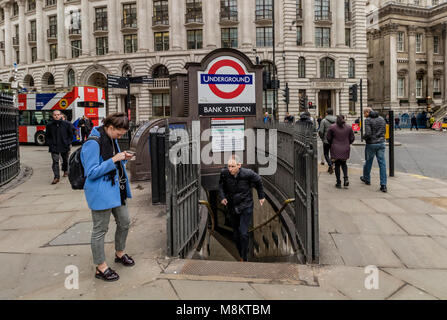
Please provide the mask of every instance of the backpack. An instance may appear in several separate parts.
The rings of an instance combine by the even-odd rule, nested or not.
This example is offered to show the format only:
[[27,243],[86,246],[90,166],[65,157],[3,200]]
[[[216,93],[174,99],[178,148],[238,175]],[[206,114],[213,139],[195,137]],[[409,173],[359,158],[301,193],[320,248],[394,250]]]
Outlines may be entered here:
[[[82,147],[71,154],[69,159],[68,178],[70,183],[73,190],[83,190],[86,179],[84,173],[84,169],[81,160],[81,155]],[[93,140],[99,144],[99,137],[94,136],[90,136],[86,141]]]

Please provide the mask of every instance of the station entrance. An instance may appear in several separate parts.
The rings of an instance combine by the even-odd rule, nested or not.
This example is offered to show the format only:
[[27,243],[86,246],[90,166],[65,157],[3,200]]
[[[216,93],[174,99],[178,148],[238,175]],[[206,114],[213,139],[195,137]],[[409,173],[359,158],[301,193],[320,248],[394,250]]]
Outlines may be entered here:
[[[131,145],[138,153],[148,152],[151,130],[162,136],[164,143],[164,176],[166,184],[167,238],[167,255],[173,257],[207,259],[240,259],[232,239],[231,213],[222,204],[218,193],[220,172],[232,154],[238,154],[243,161],[243,167],[250,168],[261,175],[267,202],[261,207],[255,191],[253,198],[255,204],[249,246],[249,262],[278,262],[319,263],[318,240],[317,136],[314,127],[306,124],[290,126],[282,124],[263,124],[262,119],[262,66],[253,64],[243,53],[232,49],[217,49],[209,54],[199,63],[186,64],[187,74],[174,75],[170,80],[172,111],[171,118],[148,123],[137,131]],[[131,167],[132,177],[138,176],[138,171],[151,172],[145,176],[160,177],[160,168],[143,168],[144,164],[134,163],[135,167]]]

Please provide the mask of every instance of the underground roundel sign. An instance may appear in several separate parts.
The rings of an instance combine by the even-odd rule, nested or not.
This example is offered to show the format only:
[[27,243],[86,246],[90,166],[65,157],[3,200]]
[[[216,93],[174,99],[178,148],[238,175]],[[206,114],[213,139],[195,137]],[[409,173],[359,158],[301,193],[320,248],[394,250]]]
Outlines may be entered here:
[[199,114],[205,116],[228,115],[256,115],[256,105],[255,74],[248,72],[246,66],[238,58],[227,56],[221,56],[211,61],[204,72],[198,72],[198,92]]

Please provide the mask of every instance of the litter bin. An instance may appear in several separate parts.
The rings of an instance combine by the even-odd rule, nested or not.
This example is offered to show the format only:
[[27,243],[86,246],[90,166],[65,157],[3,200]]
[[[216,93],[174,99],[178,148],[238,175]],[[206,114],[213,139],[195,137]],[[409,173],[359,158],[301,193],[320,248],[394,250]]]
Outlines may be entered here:
[[165,128],[154,127],[154,128],[150,130],[149,140],[149,144],[151,160],[151,166],[152,178],[151,182],[152,188],[152,204],[166,204],[166,192],[165,169]]

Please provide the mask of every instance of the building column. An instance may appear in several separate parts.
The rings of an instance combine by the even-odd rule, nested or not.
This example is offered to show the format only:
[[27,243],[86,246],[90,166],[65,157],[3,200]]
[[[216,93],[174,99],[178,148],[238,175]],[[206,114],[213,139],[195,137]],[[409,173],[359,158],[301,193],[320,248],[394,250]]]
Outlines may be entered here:
[[11,23],[10,19],[11,15],[10,13],[11,7],[9,3],[5,3],[4,7],[5,21],[5,63],[6,67],[11,67],[12,65],[12,40]]
[[36,38],[37,52],[37,62],[41,62],[44,61],[45,57],[44,49],[45,41],[45,35],[46,31],[44,30],[43,11],[43,1],[45,0],[37,0],[36,3],[36,34],[37,40]]
[[390,66],[389,64],[390,70],[390,107],[393,108],[398,106],[399,104],[397,100],[397,81],[398,83],[397,74],[397,34],[398,33],[394,32],[398,30],[393,30],[390,34]]
[[[185,17],[186,10],[182,10],[184,1],[181,1],[181,3],[170,1],[169,14],[169,21],[171,28],[169,35],[171,39],[172,47],[173,50],[182,50],[182,30],[184,29]],[[210,5],[207,6],[210,7]]]
[[149,50],[149,46],[148,39],[149,41],[148,32],[148,1],[141,0],[137,2],[138,8],[137,16],[138,22],[138,46],[139,46],[138,50],[141,52],[148,52]]
[[253,30],[253,26],[252,22],[250,18],[252,16],[252,12],[250,9],[250,1],[240,1],[238,5],[242,6],[241,7],[239,11],[239,15],[241,23],[241,31],[240,31],[242,43],[241,44],[243,48],[251,48],[253,45],[252,41],[252,37],[251,35]]
[[82,44],[82,56],[87,56],[91,55],[90,41],[91,31],[90,33],[91,25],[90,15],[89,8],[89,1],[87,0],[82,0],[81,3],[81,22]]
[[335,97],[336,102],[335,113],[334,115],[338,115],[341,114],[340,97],[340,90],[336,89],[338,90],[335,90]]
[[20,64],[27,64],[27,41],[26,36],[27,38],[26,28],[25,11],[25,7],[26,1],[24,0],[20,0],[19,2],[18,0],[19,12],[19,36],[19,49],[19,54]]
[[444,89],[443,91],[444,103],[447,103],[447,23],[445,24],[444,25],[443,35],[443,39],[444,59],[444,68],[443,81]]
[[65,13],[64,0],[57,0],[57,36],[58,44],[57,42],[58,54],[58,59],[62,59],[66,58],[66,42],[65,44],[66,38],[66,28],[69,26],[65,26]]
[[[215,6],[213,2],[208,0],[202,2],[204,15],[204,25],[207,26],[203,29],[204,37],[204,48],[209,49],[214,49],[218,47],[217,44],[220,39],[220,32],[219,28],[216,29],[215,27],[219,21],[214,12]],[[238,6],[245,5],[245,3],[250,1],[238,1]]]
[[409,53],[409,99],[410,107],[414,106],[417,100],[416,97],[416,26],[408,26],[409,44],[409,49],[408,47]]
[[115,54],[119,53],[119,42],[120,26],[122,18],[122,15],[119,14],[119,10],[117,0],[109,0],[108,15],[109,32],[108,36],[109,44],[109,53]]
[[313,1],[311,0],[304,0],[303,3],[304,22],[303,35],[303,45],[307,47],[313,47],[314,45],[314,8]]
[[426,43],[427,65],[427,95],[433,98],[433,84],[434,78],[433,71],[433,63],[434,43],[432,30],[428,29],[427,28],[426,35]]
[[[344,1],[340,0],[336,0],[335,3],[336,3],[335,8],[335,15],[336,19],[335,23],[336,41],[336,47],[343,47],[346,45],[345,40],[345,26]],[[331,16],[334,17],[334,15]]]

